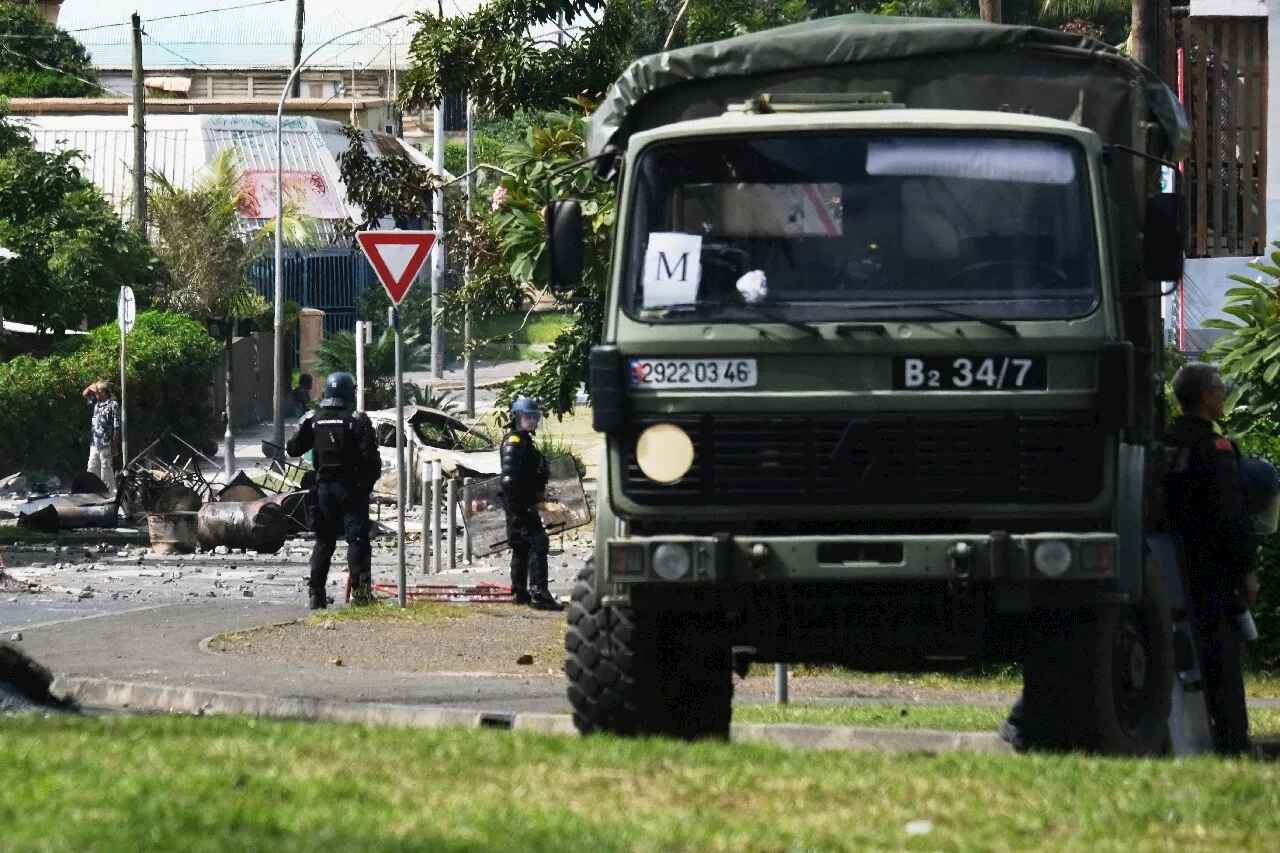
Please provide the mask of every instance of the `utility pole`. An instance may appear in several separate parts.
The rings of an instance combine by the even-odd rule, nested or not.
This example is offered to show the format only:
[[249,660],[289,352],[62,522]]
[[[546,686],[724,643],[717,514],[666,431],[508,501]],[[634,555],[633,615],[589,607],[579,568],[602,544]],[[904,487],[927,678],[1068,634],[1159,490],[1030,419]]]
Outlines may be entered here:
[[[979,0],[979,4],[980,18],[984,21],[995,23],[1002,23],[1002,0]],[[1134,0],[1135,3],[1141,0]]]
[[444,114],[442,102],[438,102],[433,109],[434,137],[433,162],[440,185],[433,193],[434,228],[440,236],[440,242],[435,246],[431,274],[431,336],[430,345],[432,378],[443,377],[443,329],[439,319],[441,286],[444,269],[444,254],[443,237],[445,228],[443,183],[444,179]]
[[[473,336],[473,314],[471,305],[469,301],[465,307],[463,335],[466,352],[464,366],[464,410],[467,417],[475,418],[475,363],[474,352],[470,349]],[[468,93],[466,100],[466,216],[469,221],[474,217],[474,200],[475,184],[474,105],[473,101]],[[465,283],[469,277],[469,266],[464,266],[463,278]]]
[[[305,10],[305,0],[296,0],[293,52],[293,61],[292,66],[296,68],[301,65],[304,36]],[[301,94],[301,77],[299,74],[294,80],[292,90],[292,98],[299,98]]]
[[141,234],[146,234],[146,184],[145,93],[143,65],[141,18],[136,12],[131,16],[132,38],[132,99],[134,143],[133,179],[134,187],[134,207],[133,216],[135,229]]
[[1160,40],[1160,0],[1131,0],[1131,29],[1130,42],[1131,56],[1153,71],[1158,71],[1158,57]]

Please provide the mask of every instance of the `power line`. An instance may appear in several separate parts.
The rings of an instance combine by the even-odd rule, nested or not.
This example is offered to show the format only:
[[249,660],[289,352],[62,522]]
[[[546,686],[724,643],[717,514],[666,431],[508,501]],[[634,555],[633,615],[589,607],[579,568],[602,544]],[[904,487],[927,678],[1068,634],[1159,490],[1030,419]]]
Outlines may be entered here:
[[[187,63],[203,69],[213,71],[211,67],[195,61],[173,50],[157,40],[143,29],[142,34],[147,37],[151,44]],[[278,0],[271,0],[271,2],[278,2]]]
[[[276,4],[285,0],[258,0],[256,2],[178,14],[145,19],[149,23],[159,21],[185,18],[234,10]],[[130,22],[120,22],[67,30],[66,32],[84,32],[120,26],[129,26]]]

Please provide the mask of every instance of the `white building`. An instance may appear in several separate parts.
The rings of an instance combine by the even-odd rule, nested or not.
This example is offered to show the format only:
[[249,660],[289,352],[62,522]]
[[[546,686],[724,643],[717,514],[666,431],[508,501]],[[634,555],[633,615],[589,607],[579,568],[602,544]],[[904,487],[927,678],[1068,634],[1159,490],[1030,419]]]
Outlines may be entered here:
[[[149,115],[146,124],[146,159],[148,171],[161,174],[177,187],[191,188],[199,179],[204,166],[220,151],[233,149],[245,192],[242,211],[247,227],[260,227],[276,213],[275,176],[275,117],[260,115]],[[346,190],[339,173],[338,158],[349,146],[338,122],[290,115],[284,119],[282,141],[285,196],[304,214],[320,221],[327,235],[338,221],[360,214],[346,202]],[[82,170],[127,219],[130,215],[133,190],[133,133],[131,117],[111,115],[81,116],[31,116],[21,119],[41,151],[76,149],[84,154]],[[434,172],[431,160],[415,148],[385,134],[365,131],[366,147],[372,156],[404,156]]]

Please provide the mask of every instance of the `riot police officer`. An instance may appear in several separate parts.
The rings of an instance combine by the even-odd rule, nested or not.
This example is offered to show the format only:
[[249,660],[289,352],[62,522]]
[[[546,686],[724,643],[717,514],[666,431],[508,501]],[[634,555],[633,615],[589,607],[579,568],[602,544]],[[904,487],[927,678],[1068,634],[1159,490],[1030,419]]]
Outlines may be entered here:
[[306,415],[285,448],[290,456],[301,456],[311,449],[317,478],[313,494],[313,530],[315,539],[310,562],[309,609],[324,609],[327,605],[325,586],[338,535],[343,534],[348,544],[347,559],[354,604],[367,604],[372,602],[369,500],[372,488],[382,470],[374,428],[366,414],[355,411],[356,391],[354,378],[346,372],[336,372],[328,376],[318,411]]
[[535,434],[542,418],[541,410],[532,399],[522,396],[516,399],[511,408],[512,427],[502,439],[500,451],[502,475],[502,486],[508,541],[512,550],[511,573],[513,594],[517,604],[528,604],[538,610],[561,610],[564,606],[548,591],[548,562],[549,540],[536,506],[546,487],[549,471],[546,461],[535,445]]
[[[1241,456],[1233,441],[1215,432],[1214,423],[1222,418],[1228,390],[1216,366],[1195,361],[1182,367],[1173,379],[1173,391],[1183,412],[1167,430],[1168,466],[1162,483],[1164,516],[1163,527],[1180,539],[1188,602],[1200,644],[1206,698],[1215,749],[1222,754],[1239,754],[1249,751],[1248,722],[1242,666],[1242,637],[1236,621],[1256,600],[1259,589],[1256,569],[1257,548],[1251,516],[1274,496],[1274,471],[1260,471],[1252,464],[1249,478],[1242,476]],[[1018,751],[1033,746],[1026,734],[1028,719],[1021,697],[998,733]]]
[[1173,390],[1183,411],[1168,431],[1169,459],[1164,482],[1164,505],[1168,529],[1180,538],[1190,610],[1200,639],[1205,690],[1215,746],[1219,753],[1238,754],[1249,750],[1248,723],[1242,667],[1241,639],[1234,625],[1241,593],[1252,606],[1259,590],[1256,569],[1257,548],[1242,478],[1239,451],[1231,440],[1215,432],[1213,423],[1222,418],[1228,390],[1215,366],[1197,362],[1184,365],[1173,379]]

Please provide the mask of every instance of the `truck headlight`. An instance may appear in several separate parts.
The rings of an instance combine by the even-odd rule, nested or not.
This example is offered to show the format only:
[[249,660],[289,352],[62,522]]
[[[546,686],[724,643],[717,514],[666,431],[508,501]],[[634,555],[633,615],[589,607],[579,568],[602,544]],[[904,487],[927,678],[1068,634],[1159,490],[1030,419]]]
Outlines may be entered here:
[[674,424],[665,423],[652,425],[642,432],[636,443],[635,454],[637,465],[648,479],[664,485],[674,484],[684,477],[693,465],[694,449],[691,438],[682,428]]
[[1033,554],[1033,561],[1036,568],[1043,575],[1050,578],[1056,578],[1066,573],[1071,566],[1072,560],[1071,550],[1067,543],[1059,540],[1041,541],[1035,547]]
[[689,573],[691,566],[691,556],[687,545],[672,543],[662,543],[655,548],[652,555],[652,564],[654,572],[664,580],[673,581],[681,579]]

